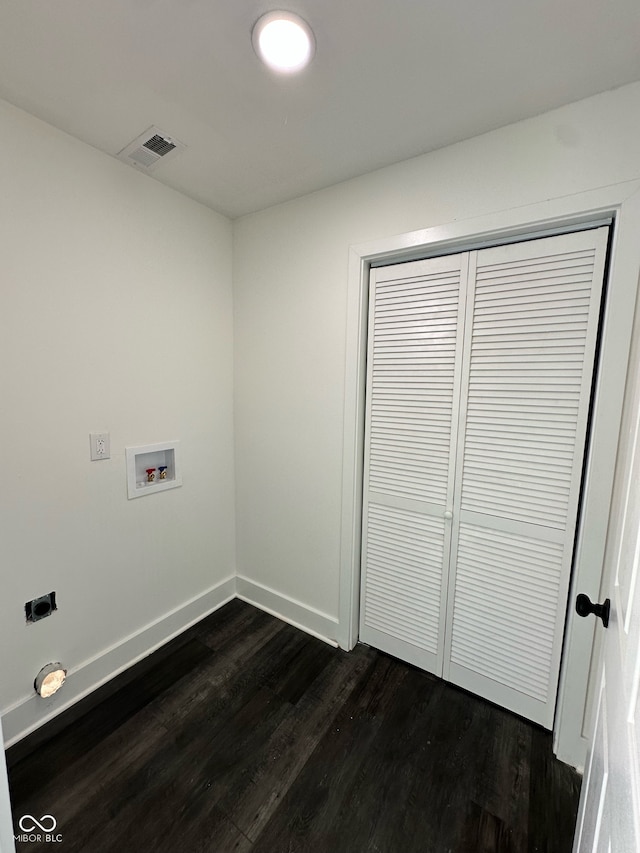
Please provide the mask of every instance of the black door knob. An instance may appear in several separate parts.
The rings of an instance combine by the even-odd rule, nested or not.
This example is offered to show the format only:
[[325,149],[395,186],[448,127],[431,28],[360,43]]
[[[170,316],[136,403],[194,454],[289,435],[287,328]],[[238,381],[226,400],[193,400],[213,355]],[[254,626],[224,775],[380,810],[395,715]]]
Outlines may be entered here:
[[597,617],[601,618],[605,628],[608,627],[610,611],[610,599],[606,598],[603,604],[593,604],[586,594],[579,594],[576,599],[576,610],[579,615],[583,617],[593,614]]

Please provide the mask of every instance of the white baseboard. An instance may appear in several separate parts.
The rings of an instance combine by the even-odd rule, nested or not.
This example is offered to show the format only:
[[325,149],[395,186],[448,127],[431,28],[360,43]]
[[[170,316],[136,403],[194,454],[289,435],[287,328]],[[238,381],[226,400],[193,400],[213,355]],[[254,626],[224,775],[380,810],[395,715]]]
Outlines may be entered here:
[[237,596],[241,599],[336,647],[339,628],[338,620],[322,612],[242,576],[232,576],[202,594],[132,634],[93,658],[70,670],[63,691],[44,701],[36,693],[2,712],[2,724],[6,748],[11,746],[174,638],[185,630]]
[[237,576],[236,580],[237,588],[237,597],[322,640],[337,648],[338,620],[324,613],[243,576]]
[[3,712],[2,717],[2,727],[4,731],[5,747],[9,747],[47,722],[113,678],[156,650],[194,624],[229,601],[236,597],[236,577],[231,576],[190,601],[142,628],[78,667],[69,671],[63,690],[50,699],[44,700],[35,694]]

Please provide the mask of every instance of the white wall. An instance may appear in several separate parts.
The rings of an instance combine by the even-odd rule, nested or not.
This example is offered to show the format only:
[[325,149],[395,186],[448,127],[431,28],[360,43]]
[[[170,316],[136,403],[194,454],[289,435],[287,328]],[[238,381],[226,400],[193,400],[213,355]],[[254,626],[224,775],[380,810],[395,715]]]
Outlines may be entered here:
[[[235,564],[232,381],[231,223],[215,213],[5,103],[0,103],[0,121],[3,155],[0,159],[1,381],[2,420],[0,541],[2,550],[2,594],[0,598],[0,647],[3,651],[0,702],[8,742],[197,617],[234,591]],[[125,446],[181,439],[184,487],[131,501],[126,496]],[[50,703],[34,697],[33,680],[41,666],[58,659],[71,669],[67,687]],[[36,625],[25,626],[24,602],[53,589],[58,595],[59,611]],[[111,460],[89,462],[89,431],[111,432]]]
[[273,609],[286,613],[293,606],[300,621],[321,611],[327,636],[341,636],[344,626],[338,625],[345,351],[349,245],[532,204],[639,177],[640,83],[584,101],[235,221],[234,227],[235,392],[238,571],[258,601],[268,587]]

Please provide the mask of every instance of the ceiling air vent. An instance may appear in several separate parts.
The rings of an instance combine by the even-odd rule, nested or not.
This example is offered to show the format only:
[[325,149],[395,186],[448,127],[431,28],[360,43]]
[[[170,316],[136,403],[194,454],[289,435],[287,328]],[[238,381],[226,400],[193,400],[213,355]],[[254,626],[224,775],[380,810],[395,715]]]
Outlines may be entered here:
[[164,133],[156,127],[152,127],[117,154],[118,158],[144,171],[152,171],[160,162],[169,159],[186,148],[184,144]]

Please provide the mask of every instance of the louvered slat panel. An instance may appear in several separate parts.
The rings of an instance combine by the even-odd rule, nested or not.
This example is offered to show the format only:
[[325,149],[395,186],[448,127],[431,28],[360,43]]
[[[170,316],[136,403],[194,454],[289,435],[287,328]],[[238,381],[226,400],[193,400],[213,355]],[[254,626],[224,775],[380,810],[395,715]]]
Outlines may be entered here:
[[[595,249],[586,249],[581,252],[557,253],[551,258],[506,261],[501,264],[484,264],[479,253],[476,277],[465,440],[474,446],[473,458],[465,457],[462,484],[462,508],[519,520],[527,518],[533,523],[565,529],[569,507],[573,455],[583,377],[584,344],[587,338]],[[519,447],[518,438],[558,451],[558,438],[565,438],[565,466],[553,467],[554,477],[541,476],[541,472],[512,465],[508,453]],[[520,333],[527,337],[534,331],[539,337],[534,354],[513,347]],[[502,431],[501,452],[493,444],[482,458],[487,427]],[[492,336],[491,352],[477,345],[486,332]],[[572,272],[570,292],[566,283],[568,270]],[[502,329],[509,340],[500,341]],[[566,337],[569,330],[581,337]],[[564,405],[550,404],[550,393],[555,401]],[[509,354],[499,358],[503,349]],[[525,286],[514,289],[516,282]]]
[[452,503],[462,347],[461,256],[451,256],[372,270],[371,277],[365,438],[360,639],[432,672],[442,672],[447,575],[443,574],[444,564],[448,565],[451,525],[443,519],[446,508]]
[[[544,703],[547,697],[548,682],[555,632],[557,602],[564,546],[492,531],[491,538],[495,546],[500,549],[503,572],[492,568],[491,547],[485,559],[479,559],[478,554],[487,554],[487,532],[471,525],[461,523],[458,550],[450,661]],[[532,548],[536,555],[536,564],[545,578],[532,589],[532,569],[530,565],[530,555]]]
[[363,602],[364,610],[363,625],[416,646],[435,655],[438,650],[443,555],[444,551],[444,521],[435,517],[374,503],[369,503],[366,532],[367,554],[364,567],[365,577]]
[[454,682],[551,729],[553,721],[564,619],[575,529],[607,235],[606,228],[479,251],[472,260],[467,310],[461,417],[462,438],[458,454],[457,495],[454,526],[444,674]]
[[[398,497],[444,503],[447,491],[454,388],[458,306],[460,279],[459,270],[455,269],[407,279],[376,282],[371,354],[370,405],[370,456],[369,491],[391,494]],[[407,446],[405,438],[408,430],[414,431],[411,446]],[[416,353],[420,353],[420,365],[416,364]],[[416,466],[416,452],[422,463]]]

